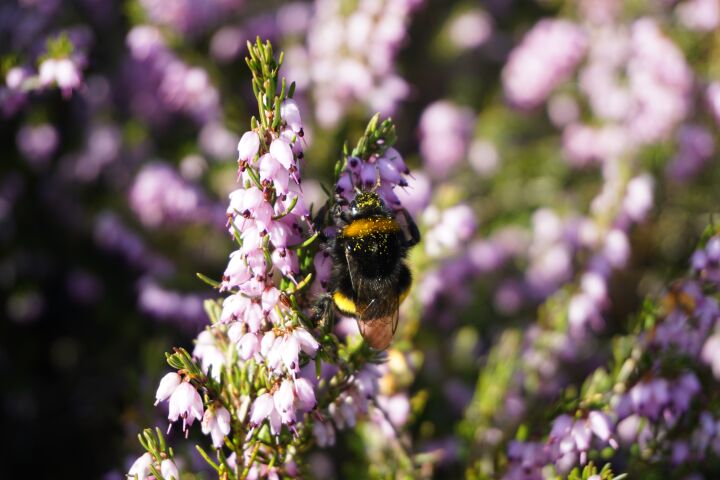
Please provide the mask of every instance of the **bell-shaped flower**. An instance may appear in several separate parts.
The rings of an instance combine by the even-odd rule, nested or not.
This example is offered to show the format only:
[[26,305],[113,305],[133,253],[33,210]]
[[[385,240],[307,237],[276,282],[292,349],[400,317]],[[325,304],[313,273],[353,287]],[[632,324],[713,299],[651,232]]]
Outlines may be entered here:
[[289,172],[274,156],[267,154],[261,158],[260,165],[260,177],[261,181],[271,183],[274,187],[277,194],[283,195],[289,192]]
[[250,417],[250,426],[254,428],[260,425],[265,419],[269,419],[270,428],[273,435],[279,435],[282,424],[281,418],[279,413],[276,409],[273,394],[265,393],[256,398],[253,404]]
[[158,403],[165,400],[170,397],[175,390],[180,384],[182,380],[179,374],[175,372],[170,372],[163,377],[160,382],[156,394],[156,400],[154,405],[158,405]]
[[161,463],[160,468],[160,472],[163,478],[167,480],[180,480],[180,474],[178,469],[175,463],[170,459],[164,459]]
[[257,155],[260,144],[260,140],[258,134],[253,131],[248,131],[243,134],[238,144],[238,155],[240,160],[249,162]]
[[206,410],[202,420],[201,428],[204,434],[210,434],[215,448],[220,448],[224,443],[224,438],[230,433],[231,427],[231,419],[229,411],[225,407],[215,408],[210,407]]
[[281,422],[290,426],[294,425],[296,418],[294,405],[295,401],[295,394],[292,381],[288,379],[284,379],[277,391],[273,394],[274,405],[281,418]]
[[248,360],[260,351],[260,342],[257,334],[253,333],[247,333],[242,336],[237,345],[239,357],[243,360]]
[[168,417],[171,422],[174,422],[181,418],[183,419],[183,429],[185,432],[190,425],[196,420],[201,420],[203,416],[203,404],[202,399],[194,387],[186,382],[182,382],[175,390],[171,396],[169,402],[169,412]]
[[294,164],[294,156],[290,144],[285,139],[277,138],[272,141],[270,148],[270,154],[288,171]]
[[317,402],[313,386],[310,381],[302,377],[297,377],[294,382],[294,385],[297,403],[298,408],[303,411],[310,411],[316,408]]
[[364,163],[361,168],[360,174],[360,178],[361,184],[364,189],[370,189],[374,187],[377,181],[377,170],[374,164]]
[[243,318],[244,314],[251,301],[248,297],[238,293],[226,297],[223,303],[221,315],[221,322],[228,323]]
[[211,330],[205,330],[197,336],[196,345],[193,351],[193,356],[200,360],[201,367],[204,372],[212,376],[216,381],[220,381],[221,373],[223,367],[225,363],[225,357],[223,352],[217,345],[215,337]]
[[236,287],[248,281],[251,277],[251,273],[245,263],[242,253],[238,250],[231,253],[230,255],[230,259],[223,275],[223,283],[225,288],[231,288]]
[[292,278],[294,275],[299,273],[299,263],[297,255],[294,251],[284,248],[274,249],[272,255],[273,265],[280,271],[283,276]]
[[146,452],[136,460],[130,468],[127,475],[131,478],[137,478],[137,480],[143,480],[148,479],[151,473],[150,468],[153,462],[153,458],[150,453]]
[[313,357],[317,351],[319,344],[312,335],[306,329],[299,327],[293,329],[290,334],[292,336],[296,339],[301,350],[305,353],[311,357]]
[[299,133],[302,129],[302,123],[299,109],[296,102],[291,99],[287,99],[282,102],[281,107],[281,117],[294,132]]

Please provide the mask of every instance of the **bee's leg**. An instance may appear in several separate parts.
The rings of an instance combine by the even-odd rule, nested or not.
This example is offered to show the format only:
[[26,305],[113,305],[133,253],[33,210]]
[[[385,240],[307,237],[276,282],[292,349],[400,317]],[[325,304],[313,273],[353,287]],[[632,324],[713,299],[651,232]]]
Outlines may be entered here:
[[321,327],[324,332],[328,332],[332,329],[334,321],[334,306],[332,297],[329,293],[321,296],[313,306],[311,320],[313,325]]
[[406,242],[405,247],[409,248],[419,243],[421,239],[421,236],[418,228],[415,222],[412,217],[404,207],[400,212],[402,213],[405,219],[410,237]]

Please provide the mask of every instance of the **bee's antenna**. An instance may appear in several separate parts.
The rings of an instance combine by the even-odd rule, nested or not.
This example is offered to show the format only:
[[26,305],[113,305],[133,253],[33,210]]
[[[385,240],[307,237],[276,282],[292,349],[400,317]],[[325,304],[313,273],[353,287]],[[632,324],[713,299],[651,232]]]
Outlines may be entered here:
[[379,188],[381,184],[381,180],[379,176],[378,176],[374,185],[371,190],[374,194],[378,188]]

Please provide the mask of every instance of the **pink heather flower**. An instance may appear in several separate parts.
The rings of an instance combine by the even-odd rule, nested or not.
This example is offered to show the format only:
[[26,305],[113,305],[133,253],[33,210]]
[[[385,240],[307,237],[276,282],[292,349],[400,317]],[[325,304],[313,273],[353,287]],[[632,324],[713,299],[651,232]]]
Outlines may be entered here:
[[187,427],[191,426],[195,420],[202,420],[203,414],[203,404],[202,399],[194,387],[187,382],[183,382],[176,388],[170,397],[169,404],[169,412],[168,417],[171,422],[174,422],[181,418],[183,419],[183,431],[187,431]]
[[623,200],[622,209],[633,222],[640,222],[646,218],[653,205],[653,178],[649,175],[640,175],[630,180],[627,186],[625,198]]
[[180,480],[180,474],[178,469],[175,463],[170,459],[164,459],[160,465],[160,472],[164,479],[169,480]]
[[321,448],[331,446],[335,444],[335,430],[330,422],[324,422],[318,419],[316,419],[313,424],[313,435],[317,444]]
[[289,143],[285,140],[281,138],[273,140],[270,146],[270,155],[282,165],[287,171],[295,164],[294,155]]
[[408,94],[409,89],[405,81],[394,72],[394,58],[406,33],[406,24],[413,9],[420,2],[386,1],[358,4],[358,8],[347,14],[343,13],[341,5],[332,0],[321,0],[314,5],[314,12],[308,27],[307,49],[295,49],[289,52],[287,64],[295,70],[291,76],[295,78],[311,79],[316,98],[315,115],[322,127],[330,127],[341,121],[346,111],[355,104],[361,103],[370,110],[378,111],[384,115],[391,114],[398,102]]
[[678,5],[675,10],[675,13],[682,25],[689,29],[706,32],[716,31],[720,26],[720,2],[717,0],[686,0]]
[[596,329],[602,328],[602,319],[600,315],[596,304],[591,297],[585,294],[579,294],[573,296],[570,301],[568,307],[568,320],[571,332],[575,335],[580,335],[584,332],[586,327],[589,325]]
[[56,150],[59,142],[59,137],[57,129],[53,126],[49,124],[41,124],[39,125],[25,125],[21,127],[17,134],[16,141],[18,148],[21,153],[33,167],[45,167]]
[[633,24],[631,33],[632,55],[627,66],[630,88],[636,104],[629,119],[629,131],[638,141],[649,143],[666,138],[676,124],[684,118],[689,108],[689,102],[693,81],[693,74],[680,49],[667,37],[662,32],[655,22],[648,18],[642,18]]
[[714,118],[717,125],[720,126],[720,82],[713,82],[707,87],[706,94],[706,101],[711,114]]
[[452,19],[448,27],[448,36],[454,45],[462,49],[467,49],[478,48],[488,40],[492,34],[493,27],[491,17],[481,9],[472,9],[461,14]]
[[156,400],[154,404],[155,406],[160,402],[165,400],[172,395],[175,390],[180,384],[182,379],[178,373],[174,372],[170,372],[164,376],[161,380],[158,388],[156,394]]
[[607,414],[597,411],[591,411],[588,415],[588,423],[591,430],[602,442],[606,442],[614,448],[618,449],[618,444],[612,437],[612,433],[613,429],[611,421]]
[[715,150],[715,142],[712,133],[707,129],[701,126],[689,124],[681,127],[678,133],[678,150],[672,162],[668,167],[667,172],[668,176],[673,180],[678,181],[684,181],[689,179],[696,175],[704,166],[712,156]]
[[302,122],[299,109],[297,103],[291,99],[285,99],[281,105],[281,116],[288,126],[293,132],[298,133],[302,131]]
[[716,333],[708,338],[702,349],[701,356],[702,360],[711,366],[713,373],[716,378],[720,379],[720,334]]
[[56,59],[52,58],[48,58],[42,62],[39,68],[39,72],[40,84],[44,87],[55,85],[62,90],[63,96],[67,97],[71,95],[72,91],[77,89],[81,84],[81,77],[78,66],[69,58]]
[[230,433],[231,427],[231,419],[229,411],[223,407],[215,408],[211,407],[206,410],[201,422],[202,431],[205,435],[210,434],[215,448],[220,448],[224,443],[224,438]]
[[271,431],[273,435],[279,435],[282,425],[280,413],[276,410],[274,396],[268,393],[264,393],[255,399],[252,407],[250,419],[250,425],[254,428],[258,426],[266,419],[268,419]]
[[153,458],[150,454],[146,452],[135,461],[131,467],[128,472],[128,476],[132,478],[137,478],[137,480],[144,480],[149,478],[150,474],[150,467],[153,462]]
[[[694,253],[692,260],[692,266],[696,273],[703,279],[714,283],[720,286],[720,236],[715,236],[708,241],[704,249],[699,250]],[[711,309],[712,315],[716,315],[717,309],[717,305],[713,302],[713,308]],[[710,305],[709,301],[706,305]]]
[[629,241],[626,234],[622,231],[617,229],[613,229],[607,234],[603,251],[605,257],[613,268],[621,268],[625,266],[630,256],[631,250]]
[[135,178],[129,192],[129,203],[134,212],[145,226],[152,227],[180,222],[188,222],[203,218],[205,200],[198,189],[184,180],[174,168],[163,162],[153,162],[142,167]]
[[551,121],[556,127],[561,128],[573,123],[577,122],[580,115],[579,106],[577,100],[572,96],[568,94],[564,94],[560,93],[552,96],[549,101],[547,107],[548,115]]
[[27,79],[31,77],[31,73],[29,69],[22,67],[13,67],[8,70],[5,78],[6,84],[11,90],[20,90]]
[[295,409],[294,405],[295,401],[295,396],[293,382],[289,379],[285,379],[274,394],[273,397],[275,408],[279,413],[282,421],[284,423],[291,426],[295,423]]
[[[439,220],[432,227],[425,236],[424,244],[426,252],[432,256],[438,256],[449,251],[451,252],[457,250],[463,244],[470,240],[477,228],[477,222],[472,208],[465,204],[461,204],[448,208],[439,214]],[[432,217],[432,213],[429,208],[426,212],[425,218]]]
[[500,158],[499,153],[494,144],[489,141],[481,139],[476,139],[470,145],[468,153],[468,160],[471,167],[480,177],[489,177],[493,175],[500,166]]
[[574,420],[568,415],[561,415],[555,419],[548,441],[549,445],[552,446],[558,468],[564,471],[572,467],[575,462],[575,455],[579,453],[579,460],[581,464],[585,464],[587,460],[587,452],[590,448],[594,434],[604,445],[610,444],[616,447],[616,443],[611,437],[611,429],[608,417],[601,413],[595,411],[590,413],[587,419]]
[[298,407],[300,410],[308,412],[318,407],[313,385],[306,379],[301,377],[297,377],[294,382],[295,393]]
[[568,79],[585,53],[587,41],[584,31],[577,25],[567,20],[543,19],[536,24],[526,35],[520,44],[511,53],[502,73],[503,88],[508,101],[519,108],[528,109],[539,106],[557,85]]
[[474,126],[473,114],[471,109],[459,107],[448,101],[438,101],[428,106],[424,111],[419,121],[420,147],[424,165],[428,173],[437,177],[444,177],[462,161],[467,151],[468,145]]
[[196,345],[193,351],[193,356],[199,359],[203,372],[213,377],[216,381],[220,381],[222,369],[225,364],[225,356],[222,350],[218,348],[214,334],[211,330],[205,330],[198,335],[196,341]]
[[398,189],[396,193],[399,200],[407,211],[412,215],[416,215],[420,213],[429,205],[431,196],[431,182],[427,175],[421,171],[415,171],[413,176],[407,179],[407,186],[402,188]]
[[244,133],[239,142],[237,147],[238,151],[239,160],[251,162],[257,154],[260,146],[260,140],[258,134],[252,130]]
[[627,135],[620,127],[609,125],[597,128],[581,124],[570,124],[563,131],[563,152],[566,159],[571,166],[581,168],[594,164],[601,164],[609,160],[614,160],[621,157],[627,147]]
[[260,350],[260,341],[257,334],[253,333],[247,333],[242,337],[238,343],[238,353],[241,359],[248,360],[257,354]]

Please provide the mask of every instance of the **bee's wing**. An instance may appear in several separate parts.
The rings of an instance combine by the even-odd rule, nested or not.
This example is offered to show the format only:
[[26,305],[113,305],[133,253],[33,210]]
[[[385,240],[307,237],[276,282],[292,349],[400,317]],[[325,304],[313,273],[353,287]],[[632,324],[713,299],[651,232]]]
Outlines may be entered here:
[[384,350],[388,348],[392,341],[398,322],[399,316],[398,309],[396,309],[388,315],[371,319],[358,317],[357,321],[362,336],[369,346],[377,350]]
[[399,319],[399,309],[400,299],[396,292],[378,291],[378,286],[371,281],[358,274],[358,268],[357,261],[350,255],[346,254],[349,274],[353,290],[356,313],[356,317],[361,334],[368,345],[377,350],[385,350],[390,344],[397,327]]

